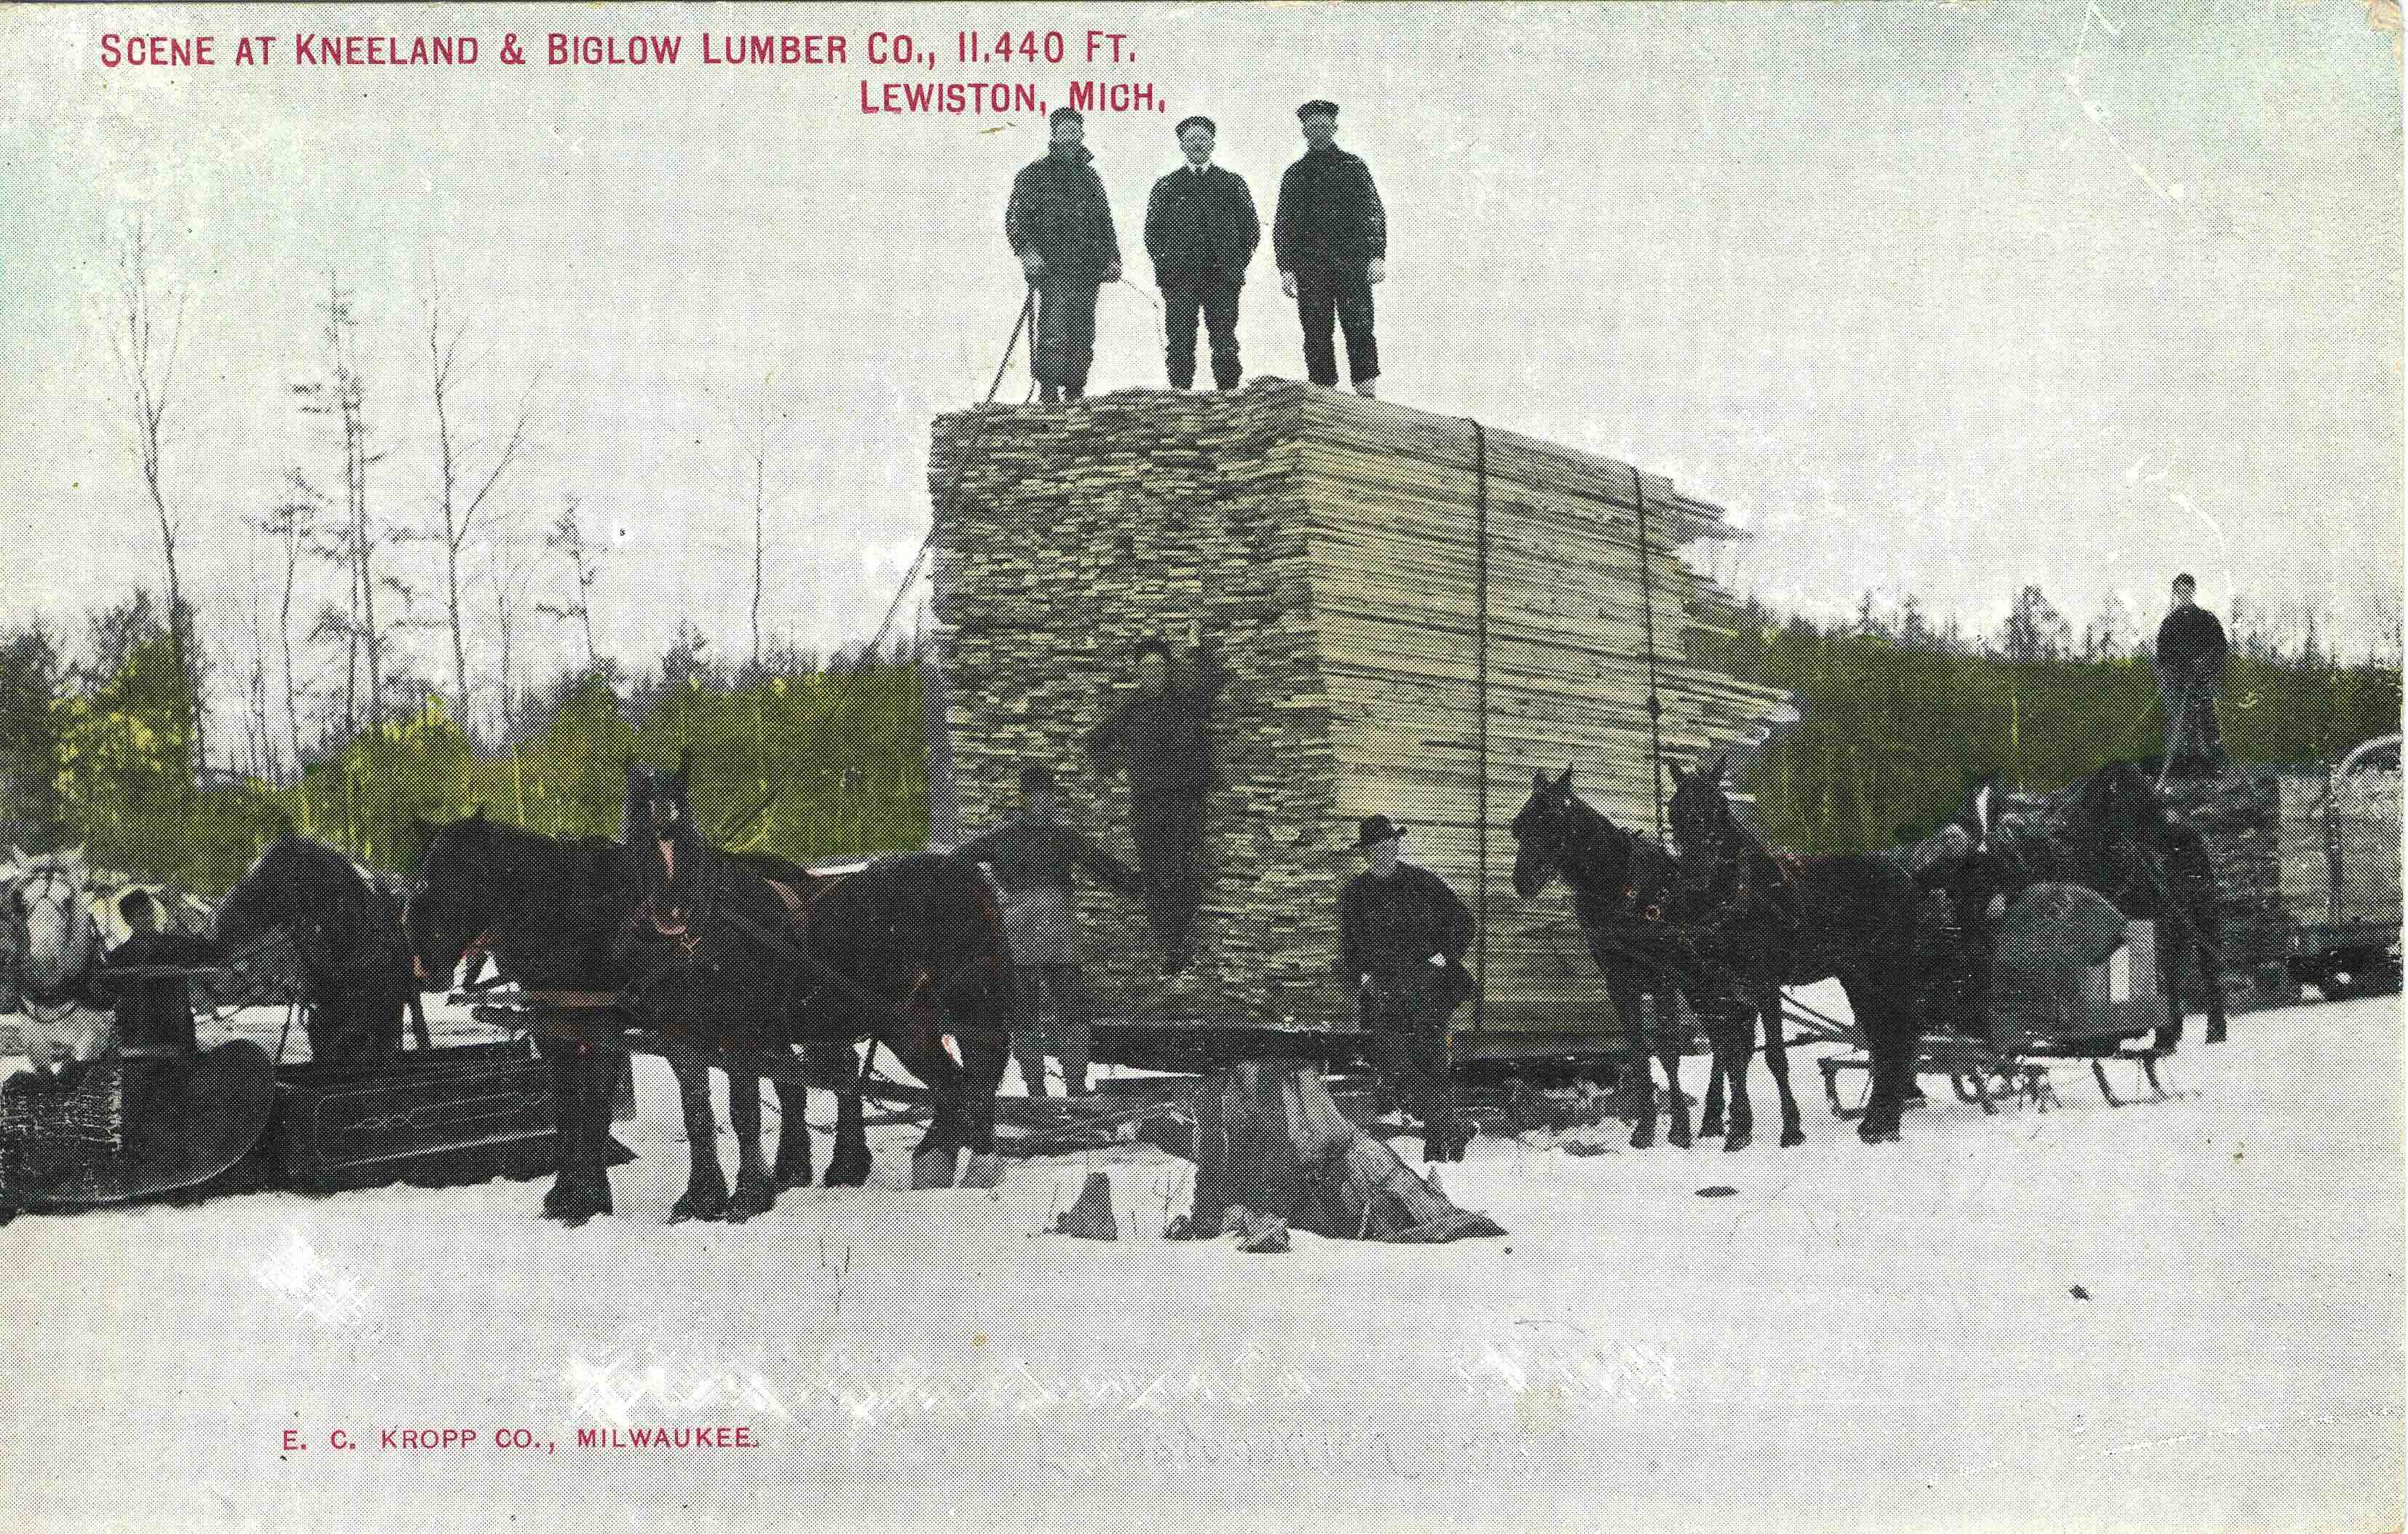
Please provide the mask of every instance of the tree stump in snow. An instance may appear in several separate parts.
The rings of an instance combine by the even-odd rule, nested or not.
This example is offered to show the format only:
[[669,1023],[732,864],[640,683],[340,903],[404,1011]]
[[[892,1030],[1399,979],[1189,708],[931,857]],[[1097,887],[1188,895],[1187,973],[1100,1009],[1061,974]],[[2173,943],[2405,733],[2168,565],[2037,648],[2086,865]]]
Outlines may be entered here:
[[1220,1230],[1227,1211],[1237,1207],[1284,1219],[1292,1227],[1328,1237],[1399,1242],[1443,1242],[1472,1236],[1501,1236],[1506,1233],[1486,1216],[1461,1210],[1409,1169],[1389,1147],[1367,1136],[1340,1112],[1312,1067],[1296,1061],[1249,1061],[1200,1082],[1194,1097],[1196,1195],[1188,1227],[1202,1234]]

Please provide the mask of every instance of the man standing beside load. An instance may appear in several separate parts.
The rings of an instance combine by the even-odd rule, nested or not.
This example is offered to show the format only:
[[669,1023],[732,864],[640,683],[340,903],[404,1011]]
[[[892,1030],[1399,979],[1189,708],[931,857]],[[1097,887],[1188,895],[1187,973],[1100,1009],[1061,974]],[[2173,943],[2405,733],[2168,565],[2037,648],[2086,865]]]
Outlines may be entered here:
[[1211,163],[1216,140],[1215,123],[1199,114],[1184,119],[1176,129],[1186,164],[1157,180],[1147,204],[1143,236],[1165,307],[1168,378],[1173,389],[1187,390],[1194,383],[1197,324],[1199,309],[1206,327],[1215,387],[1226,392],[1237,388],[1242,377],[1236,329],[1245,269],[1260,239],[1259,220],[1244,179]]
[[2172,604],[2157,633],[2154,656],[2158,695],[2169,720],[2164,778],[2215,777],[2227,766],[2215,710],[2215,697],[2222,686],[2228,646],[2224,628],[2212,611],[2196,604],[2196,581],[2187,572],[2176,576],[2172,586]]
[[[1081,869],[1119,893],[1133,896],[1143,893],[1140,877],[1077,831],[1054,819],[1054,775],[1043,766],[1031,765],[1019,773],[1023,810],[957,848],[956,855],[990,867],[1004,893],[1004,921],[1020,992],[1021,1025],[1013,1033],[1013,1051],[1029,1097],[1047,1097],[1045,1057],[1049,1041],[1061,1064],[1066,1095],[1085,1095],[1091,1047],[1092,1009],[1076,949],[1077,919],[1073,899],[1074,878]],[[1051,1030],[1040,1027],[1040,1001],[1050,992],[1056,1018]]]
[[1079,112],[1065,107],[1050,115],[1050,151],[1017,174],[1005,213],[1005,234],[1037,298],[1037,325],[1032,343],[1032,367],[1043,401],[1076,400],[1083,394],[1093,359],[1098,286],[1121,280],[1122,261],[1107,195],[1083,142],[1083,119]]
[[1359,394],[1373,398],[1380,370],[1371,288],[1385,280],[1386,222],[1383,205],[1365,161],[1335,146],[1337,105],[1315,99],[1297,108],[1301,131],[1310,148],[1283,177],[1274,222],[1274,252],[1284,293],[1297,301],[1310,381],[1333,388],[1339,380],[1332,338],[1332,319],[1344,332],[1351,381]]
[[1375,814],[1360,822],[1357,845],[1369,867],[1344,888],[1340,900],[1340,951],[1332,967],[1341,979],[1354,985],[1369,1045],[1383,1078],[1421,1117],[1426,1161],[1459,1161],[1470,1137],[1458,1118],[1448,1039],[1450,1016],[1477,986],[1461,961],[1474,936],[1473,918],[1461,900],[1437,874],[1400,861],[1405,826]]

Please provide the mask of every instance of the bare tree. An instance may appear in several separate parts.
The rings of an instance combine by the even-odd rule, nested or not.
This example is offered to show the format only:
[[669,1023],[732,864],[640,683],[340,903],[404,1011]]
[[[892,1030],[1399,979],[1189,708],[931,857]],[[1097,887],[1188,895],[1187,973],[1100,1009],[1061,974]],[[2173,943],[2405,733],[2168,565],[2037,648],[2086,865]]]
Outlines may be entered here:
[[747,429],[746,456],[751,476],[746,490],[752,519],[752,586],[750,615],[750,667],[757,672],[763,660],[762,610],[765,582],[766,509],[773,496],[767,470],[792,414],[791,405],[770,392],[770,376],[765,376],[753,399]]
[[564,504],[545,539],[546,547],[561,553],[569,565],[575,593],[571,602],[564,606],[538,604],[539,612],[563,622],[574,618],[581,625],[589,670],[600,665],[595,639],[591,593],[598,574],[602,552],[588,539],[581,523],[579,499],[573,495],[564,495]]
[[270,541],[282,565],[277,615],[284,710],[293,767],[297,771],[302,763],[302,739],[298,697],[301,691],[294,667],[292,629],[293,608],[302,559],[319,543],[322,522],[327,508],[327,499],[297,467],[287,470],[284,499],[250,522],[253,529]]
[[457,353],[468,329],[463,323],[445,335],[438,289],[430,279],[430,295],[426,305],[426,325],[438,448],[437,511],[440,524],[437,534],[443,550],[446,608],[453,664],[456,710],[462,729],[469,727],[470,701],[461,557],[490,495],[524,447],[534,391],[540,380],[540,370],[527,382],[508,437],[473,491],[465,493],[466,456],[475,445],[454,439],[453,394],[463,376]]
[[518,739],[516,651],[519,618],[534,571],[534,562],[520,558],[508,516],[497,515],[490,520],[485,543],[488,585],[494,601],[495,630],[498,645],[498,695],[499,738],[509,742]]
[[169,618],[168,636],[173,661],[183,682],[190,755],[196,773],[207,767],[206,714],[189,609],[183,598],[177,562],[177,539],[181,521],[168,507],[163,489],[164,454],[186,295],[181,290],[175,295],[172,315],[163,316],[150,290],[146,235],[138,220],[126,227],[116,252],[120,327],[111,331],[111,348],[133,410],[136,453],[160,535]]
[[384,455],[370,450],[364,409],[364,382],[356,363],[356,323],[350,295],[330,270],[327,298],[323,306],[327,375],[319,380],[293,386],[305,413],[328,417],[337,423],[343,449],[345,495],[342,519],[325,546],[327,556],[346,568],[349,579],[348,612],[330,608],[322,612],[312,635],[342,638],[346,651],[343,716],[347,732],[355,733],[363,722],[356,696],[358,668],[364,660],[367,675],[366,724],[373,724],[380,717],[384,637],[377,622],[376,598],[380,589],[393,589],[393,582],[377,575],[374,560],[377,538],[369,509],[367,470]]

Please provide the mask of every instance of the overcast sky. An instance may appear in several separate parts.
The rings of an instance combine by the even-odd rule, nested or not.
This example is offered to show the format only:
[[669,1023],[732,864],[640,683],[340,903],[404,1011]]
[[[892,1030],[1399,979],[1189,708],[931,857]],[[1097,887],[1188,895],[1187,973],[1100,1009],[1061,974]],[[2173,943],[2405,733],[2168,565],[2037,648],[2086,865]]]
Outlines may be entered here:
[[[1727,580],[1784,607],[1835,614],[1868,586],[1993,629],[2018,584],[2037,581],[2078,625],[2114,594],[2154,619],[2173,569],[2195,569],[2209,602],[2329,609],[2359,645],[2398,614],[2402,574],[2401,64],[2358,3],[2055,4],[1536,7],[687,8],[19,8],[0,11],[0,500],[9,532],[0,587],[7,614],[70,618],[159,566],[105,342],[111,236],[131,217],[150,227],[162,285],[191,294],[166,482],[185,522],[189,581],[218,635],[236,627],[259,550],[241,527],[294,464],[330,480],[337,449],[286,387],[320,370],[314,309],[332,268],[356,295],[383,513],[423,515],[435,477],[422,306],[433,279],[472,328],[466,418],[486,431],[539,366],[535,450],[501,493],[532,540],[569,491],[618,538],[595,602],[605,648],[649,659],[686,614],[726,650],[745,645],[752,522],[740,488],[748,411],[763,387],[793,410],[775,454],[768,628],[820,646],[873,627],[926,523],[927,422],[982,394],[1022,293],[999,224],[1010,176],[1043,146],[1039,117],[863,115],[860,80],[1034,80],[1053,103],[1084,68],[953,64],[953,33],[1010,22],[1127,33],[1136,65],[1092,78],[1151,82],[1168,110],[1088,123],[1137,281],[1144,192],[1177,158],[1170,125],[1190,110],[1220,120],[1220,162],[1248,178],[1267,222],[1305,97],[1340,101],[1340,140],[1369,159],[1391,213],[1390,280],[1378,293],[1384,396],[1630,458],[1727,507],[1755,537],[1716,562]],[[450,71],[294,65],[289,38],[301,31],[477,35],[485,62]],[[680,33],[677,67],[500,65],[503,33]],[[103,69],[108,32],[280,36],[269,68]],[[1160,383],[1155,309],[1125,286],[1102,295],[1095,388]],[[1253,270],[1240,331],[1249,373],[1302,374],[1296,323],[1265,249]],[[847,33],[853,62],[818,67],[704,65],[702,32]],[[879,68],[861,59],[881,28],[945,50],[939,73]]]

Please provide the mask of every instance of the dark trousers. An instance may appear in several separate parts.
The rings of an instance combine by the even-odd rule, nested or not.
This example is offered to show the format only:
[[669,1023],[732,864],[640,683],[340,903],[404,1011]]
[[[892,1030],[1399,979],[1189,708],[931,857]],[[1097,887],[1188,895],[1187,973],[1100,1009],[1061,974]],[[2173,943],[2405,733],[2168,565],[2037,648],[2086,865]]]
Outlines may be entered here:
[[1351,382],[1359,384],[1378,378],[1380,366],[1374,332],[1374,304],[1366,270],[1359,266],[1341,271],[1297,270],[1297,298],[1309,380],[1326,386],[1336,386],[1338,375],[1332,337],[1333,320],[1344,332]]
[[1039,384],[1060,386],[1074,398],[1084,390],[1093,358],[1098,283],[1093,276],[1062,276],[1049,270],[1038,282],[1037,327],[1032,347],[1032,372]]
[[[1048,1096],[1044,1060],[1049,1050],[1061,1061],[1066,1092],[1075,1097],[1086,1092],[1091,1042],[1092,1008],[1080,967],[1073,964],[1017,965],[1015,972],[1020,993],[1020,1026],[1013,1031],[1012,1050],[1030,1098]],[[1040,1026],[1042,996],[1050,992],[1055,1013],[1051,1027]]]
[[2208,686],[2194,684],[2186,689],[2180,686],[2160,689],[2161,701],[2169,714],[2169,730],[2166,750],[2166,775],[2171,778],[2210,777],[2220,773],[2226,763],[2213,691]]
[[1447,1041],[1447,1025],[1461,994],[1414,975],[1393,981],[1377,975],[1364,996],[1364,1016],[1370,1055],[1389,1093],[1421,1120],[1426,1160],[1445,1161],[1460,1159],[1463,1139]]
[[1168,962],[1183,965],[1188,955],[1189,932],[1201,898],[1204,806],[1200,797],[1162,795],[1138,798],[1133,805],[1131,834],[1138,854],[1149,923]]
[[1197,325],[1200,310],[1209,340],[1213,379],[1218,389],[1232,390],[1240,384],[1242,375],[1236,332],[1241,287],[1238,280],[1211,276],[1167,285],[1162,289],[1166,315],[1168,380],[1173,388],[1191,388],[1195,379]]

